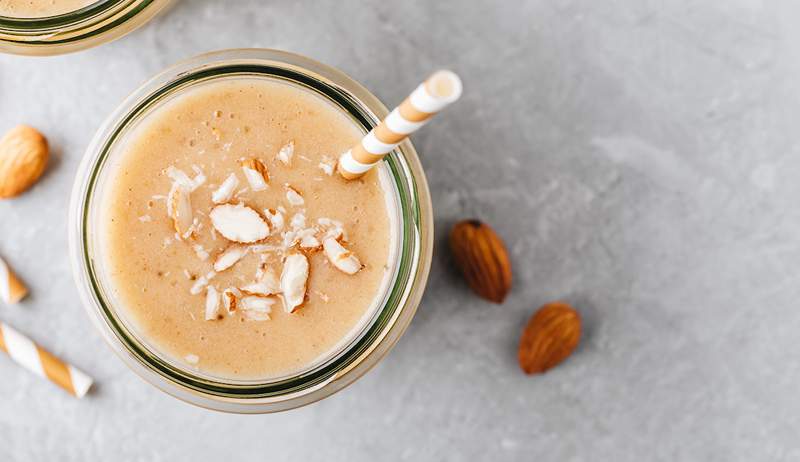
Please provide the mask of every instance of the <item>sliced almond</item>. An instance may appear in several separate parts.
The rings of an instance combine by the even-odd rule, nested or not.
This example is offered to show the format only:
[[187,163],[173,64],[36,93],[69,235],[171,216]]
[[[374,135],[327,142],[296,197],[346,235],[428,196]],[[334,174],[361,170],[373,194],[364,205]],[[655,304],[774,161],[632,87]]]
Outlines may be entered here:
[[238,289],[234,288],[229,288],[224,290],[222,294],[222,302],[223,306],[229,315],[235,313],[237,306],[237,300],[241,295]]
[[294,253],[286,257],[280,280],[280,285],[286,312],[291,313],[295,311],[304,303],[306,290],[306,285],[309,273],[309,264],[305,255],[298,253]]
[[253,192],[262,191],[268,188],[269,178],[269,174],[265,166],[260,160],[253,158],[241,161],[241,166],[244,174]]
[[331,238],[338,240],[342,238],[346,239],[342,222],[324,217],[322,217],[317,220],[317,222],[322,231],[321,239]]
[[299,206],[304,204],[304,200],[300,192],[295,189],[290,185],[286,184],[286,198],[290,205],[295,206]]
[[248,247],[246,246],[234,244],[230,246],[218,255],[213,265],[216,272],[221,272],[231,267],[239,261],[248,251]]
[[172,220],[174,228],[180,238],[185,239],[189,238],[194,230],[193,225],[194,221],[192,208],[190,198],[190,190],[178,182],[174,182],[169,194],[167,201],[167,208],[168,214]]
[[265,209],[264,213],[270,222],[272,230],[272,232],[277,232],[282,230],[284,226],[285,219],[283,213],[279,210],[269,209]]
[[294,142],[290,140],[290,142],[283,146],[280,150],[276,158],[286,165],[290,167],[294,153]]
[[208,286],[207,290],[205,308],[205,320],[215,320],[219,314],[220,310],[220,295],[214,286]]
[[222,236],[231,241],[242,243],[252,243],[266,238],[269,234],[269,227],[267,223],[255,210],[242,204],[223,204],[213,208],[209,214],[209,217],[213,226]]
[[326,238],[323,242],[324,252],[331,263],[339,270],[348,274],[352,275],[358,272],[362,267],[361,263],[355,255],[344,247],[334,238]]
[[271,306],[276,303],[276,299],[273,297],[245,296],[240,299],[238,304],[241,308],[243,314],[246,319],[257,321],[265,321],[270,319]]
[[261,276],[257,282],[249,284],[240,288],[244,292],[253,295],[263,295],[261,296],[274,295],[280,293],[280,283],[275,275],[271,270],[266,270]]
[[306,249],[315,249],[320,248],[321,244],[319,240],[316,236],[317,230],[313,228],[307,228],[298,232],[299,240],[299,244],[301,248]]
[[239,185],[239,181],[237,176],[232,172],[224,181],[212,194],[212,201],[217,204],[228,202],[231,198],[235,189]]
[[166,175],[173,180],[173,183],[178,183],[190,192],[196,189],[193,181],[186,173],[181,170],[176,168],[173,166],[169,166],[165,171]]

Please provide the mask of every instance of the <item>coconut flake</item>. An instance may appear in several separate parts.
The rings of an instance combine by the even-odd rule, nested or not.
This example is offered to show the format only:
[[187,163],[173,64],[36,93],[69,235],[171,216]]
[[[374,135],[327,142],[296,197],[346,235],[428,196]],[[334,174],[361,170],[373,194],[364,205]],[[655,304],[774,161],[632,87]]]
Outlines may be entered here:
[[220,310],[220,295],[214,286],[208,286],[207,290],[205,306],[205,320],[216,320]]
[[209,257],[209,253],[205,250],[203,246],[199,244],[193,244],[193,249],[200,260],[203,261],[207,260]]
[[271,270],[267,270],[262,274],[257,282],[241,287],[241,290],[246,293],[253,295],[263,295],[261,296],[274,295],[280,293],[280,283],[275,275]]
[[336,160],[329,156],[323,154],[322,160],[318,165],[326,175],[331,176],[335,168]]
[[299,206],[304,204],[304,200],[302,196],[298,191],[288,184],[285,185],[286,191],[286,198],[290,205],[295,206]]
[[264,215],[269,219],[271,226],[273,232],[277,232],[282,230],[284,225],[284,216],[282,212],[278,210],[270,209],[264,209]]
[[277,155],[277,159],[286,165],[290,167],[294,151],[294,143],[295,142],[291,141],[282,147]]
[[238,262],[248,251],[248,247],[234,244],[225,249],[223,252],[218,255],[213,265],[216,272],[221,272],[229,268]]
[[198,278],[190,289],[190,294],[195,295],[200,294],[204,288],[208,285],[209,279],[204,276]]
[[265,321],[270,319],[271,306],[276,303],[276,299],[272,297],[246,296],[240,299],[238,304],[242,309],[243,314],[246,319],[256,321]]
[[230,200],[236,187],[238,186],[239,182],[237,176],[232,172],[224,181],[212,194],[212,200],[215,204],[219,204],[227,202]]
[[326,238],[323,242],[324,252],[331,263],[339,270],[348,274],[352,275],[358,272],[362,267],[361,263],[353,253],[344,248],[335,238]]
[[242,160],[241,165],[244,174],[251,188],[255,192],[262,191],[268,188],[269,174],[265,166],[260,160],[253,158],[250,159]]
[[252,243],[263,239],[267,237],[269,233],[269,227],[267,223],[255,210],[242,204],[233,205],[231,204],[225,204],[214,207],[209,214],[213,226],[222,236],[231,241],[242,243]]
[[193,223],[194,225],[193,213],[190,198],[190,190],[179,183],[175,181],[170,191],[167,202],[167,210],[168,214],[172,220],[174,228],[180,239],[186,239],[191,236],[194,230]]
[[286,312],[292,313],[298,309],[304,302],[306,290],[306,284],[309,273],[309,263],[304,254],[297,253],[286,256],[282,273],[280,279],[280,285]]

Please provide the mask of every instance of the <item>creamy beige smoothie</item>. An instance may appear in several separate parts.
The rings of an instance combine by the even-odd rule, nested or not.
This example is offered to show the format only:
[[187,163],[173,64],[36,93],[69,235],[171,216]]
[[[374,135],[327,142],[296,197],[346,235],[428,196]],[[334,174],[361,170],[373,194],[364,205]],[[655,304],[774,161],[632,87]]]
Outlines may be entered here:
[[330,356],[359,332],[381,303],[393,273],[396,224],[394,198],[386,170],[375,169],[358,181],[346,182],[335,171],[335,158],[361,139],[363,132],[342,110],[312,92],[289,83],[257,77],[238,77],[202,83],[182,92],[149,115],[128,136],[111,168],[100,209],[100,266],[124,317],[147,344],[171,359],[206,374],[228,379],[253,380],[281,377],[303,370]]
[[99,0],[0,0],[0,16],[23,18],[33,18],[54,16],[68,13],[89,6]]

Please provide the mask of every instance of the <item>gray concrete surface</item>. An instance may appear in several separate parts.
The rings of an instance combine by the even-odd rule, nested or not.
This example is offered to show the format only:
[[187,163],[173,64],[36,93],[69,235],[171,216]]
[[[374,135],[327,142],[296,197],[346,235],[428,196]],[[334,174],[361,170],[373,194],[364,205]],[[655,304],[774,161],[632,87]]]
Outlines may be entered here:
[[[800,460],[800,302],[800,4],[789,0],[608,0],[338,2],[231,0],[184,0],[149,25],[120,41],[77,54],[45,59],[0,56],[0,131],[22,121],[39,127],[49,136],[57,156],[43,181],[22,198],[0,203],[0,251],[29,283],[34,295],[19,307],[0,307],[0,316],[96,377],[98,388],[89,398],[77,401],[0,357],[0,460],[508,460],[711,461]],[[463,74],[467,93],[457,107],[414,138],[428,173],[436,210],[437,251],[427,295],[409,331],[383,363],[349,389],[316,405],[280,415],[242,416],[215,414],[177,401],[142,382],[111,354],[82,312],[70,274],[65,226],[69,190],[82,152],[97,126],[125,95],[152,74],[179,59],[209,50],[243,46],[274,47],[306,54],[345,70],[390,104],[398,102],[427,72],[446,65]],[[450,223],[474,215],[492,223],[514,251],[515,290],[502,307],[475,298],[452,271],[443,242]],[[566,363],[542,377],[525,377],[516,366],[515,350],[520,328],[537,306],[556,297],[572,302],[586,318],[586,334],[578,351]]]

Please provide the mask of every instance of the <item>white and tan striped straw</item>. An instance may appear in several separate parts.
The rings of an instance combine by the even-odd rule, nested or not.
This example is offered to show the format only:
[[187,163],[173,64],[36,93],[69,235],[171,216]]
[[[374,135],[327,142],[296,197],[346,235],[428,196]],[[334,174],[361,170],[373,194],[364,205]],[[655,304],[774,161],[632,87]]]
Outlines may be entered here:
[[419,86],[377,126],[373,129],[355,146],[340,156],[337,169],[343,178],[350,180],[362,176],[406,138],[426,124],[432,116],[460,98],[462,91],[462,84],[460,79],[453,71],[441,70],[435,73]]
[[6,352],[16,362],[32,372],[53,382],[74,396],[81,398],[86,394],[93,382],[91,378],[81,371],[62,361],[19,332],[5,324],[0,322],[0,349]]
[[0,300],[7,304],[13,304],[19,302],[27,293],[27,289],[21,281],[16,276],[7,264],[0,257]]

